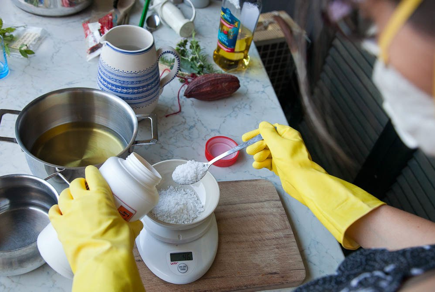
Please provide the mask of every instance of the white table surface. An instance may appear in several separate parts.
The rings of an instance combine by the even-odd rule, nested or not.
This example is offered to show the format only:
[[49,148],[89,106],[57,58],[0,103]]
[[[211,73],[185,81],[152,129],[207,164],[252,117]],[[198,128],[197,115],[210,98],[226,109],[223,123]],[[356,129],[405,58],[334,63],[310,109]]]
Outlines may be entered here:
[[[242,134],[257,127],[260,122],[264,120],[274,123],[288,124],[254,45],[250,49],[251,63],[247,70],[237,74],[242,85],[237,93],[230,98],[213,102],[207,102],[181,97],[182,113],[165,119],[165,115],[178,109],[176,98],[180,83],[175,80],[164,89],[155,112],[158,116],[159,142],[155,145],[135,148],[137,152],[151,163],[174,158],[204,160],[204,147],[207,140],[213,136],[225,135],[240,143]],[[97,88],[96,82],[98,62],[98,58],[86,62],[86,49],[83,30],[81,24],[97,11],[109,11],[111,1],[98,0],[89,8],[75,15],[56,18],[43,17],[29,14],[14,6],[10,0],[3,0],[0,9],[0,17],[8,24],[25,24],[44,28],[49,34],[42,44],[31,59],[9,57],[10,76],[0,81],[0,108],[20,110],[36,97],[53,90],[69,87],[88,87]],[[301,252],[307,272],[307,281],[333,272],[344,257],[337,242],[308,209],[283,191],[278,177],[268,170],[256,170],[251,167],[252,157],[241,151],[237,164],[227,168],[212,167],[210,171],[218,181],[261,179],[267,179],[274,183],[280,195]],[[47,292],[70,291],[72,281],[64,278],[55,272],[46,264],[38,269],[20,276],[0,278],[0,291],[43,291]],[[220,2],[213,2],[206,9],[198,9],[195,21],[197,37],[207,53],[211,56],[216,46],[219,17]],[[0,142],[0,175],[20,173],[30,173],[24,154],[17,144]],[[154,33],[157,48],[163,46],[175,46],[180,37],[168,27],[162,26]],[[15,116],[6,115],[0,126],[0,136],[14,137]],[[130,24],[138,24],[144,0],[138,0],[132,12]]]

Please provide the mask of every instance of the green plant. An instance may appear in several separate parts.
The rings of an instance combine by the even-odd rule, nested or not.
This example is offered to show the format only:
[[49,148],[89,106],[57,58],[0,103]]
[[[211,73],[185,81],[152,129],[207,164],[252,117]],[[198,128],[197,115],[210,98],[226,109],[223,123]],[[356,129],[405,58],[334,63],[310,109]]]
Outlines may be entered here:
[[[175,48],[180,57],[181,64],[180,65],[180,70],[189,73],[193,73],[197,75],[201,75],[209,73],[222,73],[219,71],[214,69],[213,64],[209,63],[206,54],[202,53],[202,49],[197,39],[195,39],[195,32],[193,32],[191,39],[183,39],[177,43],[176,48]],[[174,61],[166,58],[161,58],[160,61],[164,64],[172,67]],[[178,75],[185,76],[181,71]]]
[[[14,37],[13,33],[18,27],[3,27],[3,21],[0,17],[0,34],[3,38],[5,45],[5,50],[8,56],[10,55],[10,51],[9,44],[13,41],[15,40],[15,35]],[[19,48],[19,52],[23,57],[28,58],[28,55],[33,55],[34,51],[30,50],[26,44],[22,44]]]
[[[199,41],[195,37],[195,31],[193,31],[191,39],[183,39],[177,43],[176,48],[175,48],[180,57],[180,69],[177,74],[177,76],[182,84],[179,89],[177,95],[178,107],[178,111],[165,115],[165,117],[171,116],[180,113],[181,111],[180,95],[182,88],[188,85],[199,76],[214,73],[224,73],[219,70],[215,70],[213,64],[209,63],[208,60],[207,55],[203,53]],[[173,60],[162,57],[158,60],[163,64],[172,68],[174,64],[174,60]],[[165,71],[169,71],[167,68]]]

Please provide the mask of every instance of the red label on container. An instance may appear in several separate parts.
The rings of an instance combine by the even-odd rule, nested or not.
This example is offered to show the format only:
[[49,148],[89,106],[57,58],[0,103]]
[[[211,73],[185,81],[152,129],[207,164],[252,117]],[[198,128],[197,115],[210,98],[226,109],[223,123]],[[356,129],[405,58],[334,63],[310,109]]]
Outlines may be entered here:
[[122,206],[121,205],[118,209],[118,211],[124,220],[128,222],[130,221],[134,214],[127,209]]
[[121,204],[118,209],[118,211],[122,217],[125,221],[129,222],[134,215],[135,215],[137,211],[131,207],[122,200],[117,196],[114,194],[113,194],[114,196]]

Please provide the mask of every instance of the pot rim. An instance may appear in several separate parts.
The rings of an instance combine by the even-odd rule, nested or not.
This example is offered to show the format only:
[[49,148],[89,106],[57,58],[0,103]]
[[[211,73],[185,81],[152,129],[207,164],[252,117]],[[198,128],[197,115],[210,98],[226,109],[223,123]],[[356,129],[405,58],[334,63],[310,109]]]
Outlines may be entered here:
[[[50,183],[43,179],[35,176],[34,175],[24,174],[10,174],[6,175],[0,176],[0,180],[11,178],[17,178],[21,179],[25,178],[35,180],[45,185],[55,196],[57,203],[58,203],[59,198],[59,194],[57,191]],[[15,257],[16,254],[22,251],[27,250],[34,250],[36,242],[36,241],[24,246],[19,248],[7,250],[0,250],[0,258],[6,258]],[[47,215],[48,217],[48,212]]]
[[[134,111],[129,104],[119,97],[113,94],[99,89],[83,87],[71,87],[69,88],[64,88],[48,92],[36,98],[29,103],[23,108],[19,114],[15,123],[15,138],[22,151],[27,155],[40,162],[47,166],[55,168],[62,168],[66,170],[81,170],[85,168],[84,166],[76,167],[68,167],[60,165],[53,164],[43,160],[34,155],[24,146],[18,133],[19,133],[18,125],[24,114],[30,108],[36,104],[49,96],[53,94],[57,94],[65,92],[78,90],[79,91],[93,92],[97,92],[101,93],[111,99],[115,101],[127,111],[132,118],[133,124],[133,134],[128,143],[121,152],[116,155],[117,158],[124,153],[129,150],[134,143],[138,132],[138,123],[136,115]],[[94,165],[95,166],[101,165],[103,163]]]

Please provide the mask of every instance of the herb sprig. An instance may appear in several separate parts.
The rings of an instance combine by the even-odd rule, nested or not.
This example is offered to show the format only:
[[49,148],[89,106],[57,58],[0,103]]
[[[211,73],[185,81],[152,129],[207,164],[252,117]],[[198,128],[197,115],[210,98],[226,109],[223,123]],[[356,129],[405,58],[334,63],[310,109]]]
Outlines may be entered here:
[[[15,35],[14,37],[13,33],[16,29],[20,27],[7,27],[3,28],[3,21],[0,17],[0,34],[3,38],[5,45],[5,51],[9,57],[10,51],[9,44],[13,41],[15,40]],[[30,50],[26,44],[22,44],[21,46],[20,44],[19,50],[20,54],[27,59],[29,55],[31,55],[35,54],[33,50]]]
[[[189,73],[193,73],[197,75],[201,75],[211,73],[222,73],[219,71],[214,69],[213,64],[208,62],[207,55],[202,52],[203,50],[200,45],[199,42],[195,37],[195,32],[193,32],[191,39],[183,39],[177,43],[176,48],[175,48],[181,59],[180,70]],[[175,61],[162,57],[160,61],[167,66],[172,67]],[[181,75],[186,75],[181,72],[180,71]]]
[[[216,70],[214,69],[213,64],[209,63],[207,55],[202,52],[203,50],[200,45],[198,40],[195,37],[195,31],[193,31],[191,39],[183,39],[177,43],[176,50],[180,57],[180,69],[177,73],[177,76],[182,84],[179,89],[177,95],[178,107],[178,111],[166,115],[165,117],[167,117],[180,113],[181,109],[180,94],[183,87],[187,86],[196,78],[201,75],[212,73],[222,73],[222,71]],[[172,68],[174,64],[174,60],[161,57],[160,62],[168,67]]]

